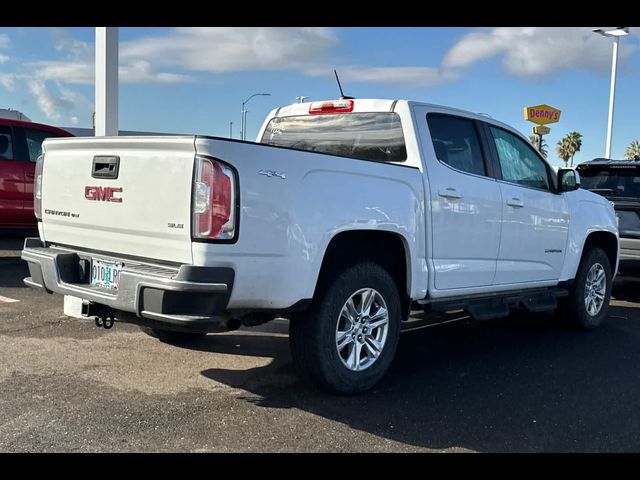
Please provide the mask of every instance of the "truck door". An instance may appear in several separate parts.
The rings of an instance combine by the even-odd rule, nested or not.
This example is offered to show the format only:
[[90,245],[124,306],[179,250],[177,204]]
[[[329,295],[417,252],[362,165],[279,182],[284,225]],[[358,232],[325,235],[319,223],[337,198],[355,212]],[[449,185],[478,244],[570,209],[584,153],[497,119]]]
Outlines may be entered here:
[[558,279],[563,265],[568,232],[569,218],[568,206],[564,196],[554,193],[552,183],[550,168],[533,147],[519,137],[504,129],[492,125],[486,127],[500,167],[499,184],[503,199],[502,232],[495,279],[494,284],[514,284]]
[[23,223],[30,224],[35,224],[36,220],[33,208],[33,199],[35,172],[35,165],[38,158],[42,152],[42,144],[45,139],[59,137],[59,134],[51,131],[34,128],[29,128],[16,126],[14,129],[15,151],[15,158],[20,160],[23,165],[25,181],[23,200],[24,205],[23,218]]
[[414,107],[421,139],[425,172],[429,182],[431,219],[431,225],[427,225],[427,240],[432,246],[432,266],[434,273],[436,291],[474,287],[490,286],[494,278],[499,247],[502,210],[500,190],[497,182],[489,176],[491,166],[488,153],[480,140],[480,123],[473,119],[442,113],[423,107]]
[[25,177],[24,162],[18,161],[15,155],[15,144],[12,132],[12,127],[4,125],[0,125],[0,224],[7,226],[17,226],[24,223],[24,209]]

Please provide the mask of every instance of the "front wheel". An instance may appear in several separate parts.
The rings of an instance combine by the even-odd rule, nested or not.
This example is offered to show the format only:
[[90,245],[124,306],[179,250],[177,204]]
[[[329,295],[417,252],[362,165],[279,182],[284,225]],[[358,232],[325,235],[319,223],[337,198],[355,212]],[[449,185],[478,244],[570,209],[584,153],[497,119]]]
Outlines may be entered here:
[[393,279],[385,269],[375,263],[365,262],[346,268],[324,286],[308,311],[291,319],[289,332],[292,358],[303,378],[310,378],[323,389],[342,394],[354,394],[370,389],[382,378],[388,369],[395,354],[399,338],[401,313],[400,295]]
[[601,325],[607,317],[612,286],[612,268],[607,255],[601,248],[596,247],[589,250],[582,259],[568,298],[564,299],[563,312],[571,325],[581,329],[593,329]]

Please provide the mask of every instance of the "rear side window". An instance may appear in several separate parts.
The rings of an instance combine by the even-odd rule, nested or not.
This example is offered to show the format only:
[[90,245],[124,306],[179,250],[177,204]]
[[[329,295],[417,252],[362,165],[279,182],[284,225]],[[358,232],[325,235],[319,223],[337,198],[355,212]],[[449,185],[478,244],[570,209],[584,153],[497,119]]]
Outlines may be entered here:
[[12,137],[11,132],[11,128],[7,126],[0,126],[0,160],[14,160],[14,151]]
[[25,128],[24,131],[28,152],[29,160],[32,162],[36,162],[38,157],[42,154],[42,143],[47,138],[61,137],[59,134],[41,130]]
[[261,139],[261,143],[360,159],[387,162],[404,162],[407,157],[404,136],[399,116],[392,112],[373,112],[369,113],[358,113],[294,116],[274,118],[269,122]]
[[472,120],[446,115],[430,114],[426,117],[436,156],[439,161],[461,171],[478,175],[485,175],[486,173],[483,157],[477,130],[475,124]]

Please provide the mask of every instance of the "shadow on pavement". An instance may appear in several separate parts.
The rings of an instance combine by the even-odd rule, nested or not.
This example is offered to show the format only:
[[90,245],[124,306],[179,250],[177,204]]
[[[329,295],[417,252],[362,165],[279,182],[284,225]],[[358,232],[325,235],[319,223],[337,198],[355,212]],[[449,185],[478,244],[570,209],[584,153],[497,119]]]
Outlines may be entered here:
[[27,264],[19,258],[12,258],[0,257],[0,271],[3,273],[0,276],[0,288],[27,288],[23,281],[23,279],[29,276],[29,270]]
[[619,300],[633,302],[640,302],[640,277],[617,277],[613,284],[612,293],[612,298]]
[[396,359],[385,379],[373,391],[353,397],[341,397],[322,393],[300,381],[294,371],[286,337],[238,333],[231,335],[205,337],[195,348],[215,352],[274,357],[268,366],[246,370],[210,369],[200,372],[206,377],[247,392],[245,399],[260,406],[275,408],[297,408],[391,440],[434,449],[460,447],[478,451],[509,452],[637,451],[640,447],[640,409],[640,375],[636,366],[640,364],[640,328],[631,319],[638,311],[625,307],[613,307],[611,317],[599,330],[584,332],[566,330],[554,316],[515,315],[507,319],[476,323],[455,323],[403,334]]
[[30,236],[38,235],[37,230],[33,231],[29,230],[0,230],[0,273],[0,288],[26,288],[23,282],[23,278],[29,276],[27,265],[20,257],[24,242],[25,237]]

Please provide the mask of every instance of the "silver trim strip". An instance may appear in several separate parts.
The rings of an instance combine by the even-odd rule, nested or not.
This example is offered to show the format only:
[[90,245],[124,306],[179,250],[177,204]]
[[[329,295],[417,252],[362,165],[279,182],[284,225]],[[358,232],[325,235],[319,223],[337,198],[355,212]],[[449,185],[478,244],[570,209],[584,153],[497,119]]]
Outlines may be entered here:
[[31,277],[26,277],[28,278],[23,279],[24,284],[30,287],[40,289],[44,289],[44,287],[42,285],[35,282],[31,280]]

